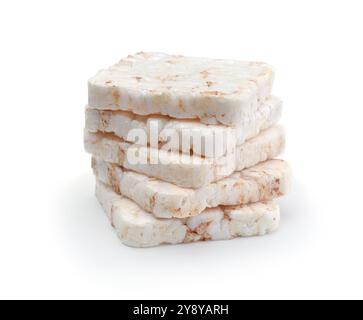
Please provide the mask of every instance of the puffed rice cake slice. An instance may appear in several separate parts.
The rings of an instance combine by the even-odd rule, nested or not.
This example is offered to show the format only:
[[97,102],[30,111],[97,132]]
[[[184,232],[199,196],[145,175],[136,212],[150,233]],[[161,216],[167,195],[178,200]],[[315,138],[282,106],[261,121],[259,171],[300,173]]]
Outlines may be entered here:
[[117,164],[127,169],[177,185],[181,187],[190,188],[200,188],[230,175],[235,171],[239,171],[253,166],[264,161],[275,158],[283,152],[285,145],[285,133],[282,126],[276,126],[264,131],[254,138],[250,139],[240,146],[236,147],[235,151],[217,159],[203,158],[196,156],[191,156],[175,152],[171,152],[128,143],[113,135],[101,133],[93,133],[85,132],[85,149],[94,156],[107,162]]
[[189,57],[156,53],[146,53],[142,52],[129,56],[110,68],[100,71],[88,81],[89,95],[89,106],[96,109],[117,110],[131,111],[136,114],[143,115],[159,114],[181,119],[199,119],[202,123],[213,124],[220,123],[231,126],[237,126],[247,117],[254,113],[263,101],[271,95],[274,73],[272,67],[262,62],[249,62],[230,60]]
[[92,165],[94,173],[98,180],[111,187],[117,193],[121,194],[135,202],[141,208],[159,218],[185,218],[198,215],[208,208],[214,208],[221,205],[225,206],[238,205],[243,205],[258,202],[271,200],[285,195],[289,190],[291,178],[291,173],[289,165],[284,160],[270,160],[239,172],[235,172],[230,176],[200,189],[194,189],[182,188],[175,185],[124,169],[121,167],[103,161],[99,159],[93,158]]
[[[178,142],[174,150],[186,153],[191,153],[209,158],[214,157],[222,156],[228,152],[228,145],[230,138],[234,139],[236,145],[241,145],[247,140],[257,136],[260,132],[269,128],[277,124],[281,117],[282,111],[282,101],[275,97],[269,97],[258,109],[253,115],[246,117],[240,125],[236,127],[229,127],[221,124],[215,125],[209,125],[201,123],[197,120],[175,119],[165,116],[158,115],[144,116],[136,115],[131,112],[123,111],[102,110],[86,108],[86,130],[93,133],[102,132],[111,133],[119,137],[128,142],[135,143],[132,133],[136,130],[140,130],[145,134],[148,143],[150,144],[155,140],[155,144],[160,147],[164,146],[172,138],[177,137]],[[206,143],[212,141],[216,144],[214,148],[207,148]],[[201,143],[194,143],[193,139],[191,143],[189,137],[193,137],[200,139]],[[189,144],[184,148],[181,139],[185,139]]]
[[186,219],[160,219],[156,218],[151,214],[145,211],[132,201],[122,196],[117,194],[110,188],[101,182],[97,182],[96,189],[96,196],[110,220],[118,235],[121,240],[125,245],[133,247],[152,247],[164,244],[175,244],[209,240],[227,240],[239,237],[261,236],[273,232],[278,228],[280,219],[280,211],[278,205],[273,202],[261,202],[243,206],[225,207],[219,207],[206,210],[200,215]]

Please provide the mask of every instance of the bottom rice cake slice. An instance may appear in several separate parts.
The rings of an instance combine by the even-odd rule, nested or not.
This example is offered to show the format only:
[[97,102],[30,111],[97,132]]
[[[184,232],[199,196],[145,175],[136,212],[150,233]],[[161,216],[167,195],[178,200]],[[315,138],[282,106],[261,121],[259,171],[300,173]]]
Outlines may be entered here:
[[92,166],[97,179],[110,186],[116,192],[125,196],[135,202],[143,209],[154,214],[154,216],[161,218],[184,218],[198,215],[207,208],[213,208],[222,205],[226,206],[247,204],[257,202],[270,200],[285,195],[289,189],[291,177],[291,173],[289,165],[285,161],[276,159],[267,161],[242,171],[233,173],[232,175],[209,185],[198,189],[192,189],[184,188],[124,169],[116,165],[105,162],[99,159],[93,158]]
[[175,244],[209,240],[227,240],[239,237],[261,236],[273,232],[278,228],[280,219],[280,211],[278,205],[273,202],[261,202],[243,206],[225,207],[219,207],[205,210],[204,212],[197,216],[186,219],[160,219],[145,211],[132,201],[122,196],[117,194],[110,188],[101,182],[98,181],[96,185],[96,195],[99,201],[117,232],[120,239],[125,245],[133,247],[151,247],[163,244]]
[[85,132],[85,145],[86,151],[107,162],[117,164],[127,169],[183,187],[188,188],[200,188],[230,175],[235,171],[240,171],[267,160],[277,157],[283,152],[285,144],[285,135],[283,127],[279,126],[275,126],[263,132],[239,146],[233,152],[217,159],[204,158],[197,156],[191,156],[175,152],[171,152],[128,143],[121,139],[113,135],[101,133],[93,133]]

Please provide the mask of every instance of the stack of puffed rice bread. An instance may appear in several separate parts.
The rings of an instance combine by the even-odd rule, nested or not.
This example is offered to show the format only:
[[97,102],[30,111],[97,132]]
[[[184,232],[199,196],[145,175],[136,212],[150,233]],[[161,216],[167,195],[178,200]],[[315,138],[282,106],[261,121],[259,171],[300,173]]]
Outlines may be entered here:
[[93,155],[92,165],[96,179],[96,195],[123,243],[133,247],[150,247],[162,244],[174,244],[208,240],[223,240],[241,237],[264,235],[274,231],[279,227],[280,211],[274,199],[285,195],[289,188],[290,180],[290,168],[285,161],[276,159],[283,151],[285,144],[285,134],[283,128],[277,124],[281,116],[282,102],[271,94],[274,73],[272,68],[264,63],[209,59],[142,52],[128,57],[106,70],[102,70],[89,80],[89,101],[86,112],[85,149]]

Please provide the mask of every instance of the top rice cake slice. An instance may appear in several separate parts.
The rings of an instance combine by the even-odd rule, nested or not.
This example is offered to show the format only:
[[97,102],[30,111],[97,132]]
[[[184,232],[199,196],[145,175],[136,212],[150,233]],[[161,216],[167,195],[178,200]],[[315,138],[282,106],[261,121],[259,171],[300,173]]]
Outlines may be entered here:
[[236,126],[256,111],[261,103],[269,97],[271,93],[274,74],[272,67],[265,63],[177,56],[160,53],[139,53],[127,57],[108,69],[99,71],[94,77],[89,80],[89,107],[97,109],[130,111],[136,114],[142,115],[161,114],[180,119],[198,119],[205,124],[215,124],[220,123],[230,126]]

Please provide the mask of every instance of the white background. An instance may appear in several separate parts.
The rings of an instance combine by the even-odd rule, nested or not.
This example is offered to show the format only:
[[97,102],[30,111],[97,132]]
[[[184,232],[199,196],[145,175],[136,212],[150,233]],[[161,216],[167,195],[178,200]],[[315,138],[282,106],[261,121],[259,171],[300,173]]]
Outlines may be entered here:
[[[168,299],[197,298],[235,299],[268,298],[363,298],[363,194],[362,156],[363,118],[363,36],[362,1],[257,1],[195,1],[137,1],[21,1],[13,0],[0,3],[0,85],[1,113],[0,240],[0,298],[140,298]],[[84,107],[87,101],[87,81],[95,72],[116,62],[122,57],[140,51],[160,51],[175,54],[266,61],[276,68],[275,94],[283,98],[285,107],[283,120],[288,132],[288,148],[284,156],[293,166],[295,176],[293,190],[281,203],[283,218],[280,230],[271,236],[223,242],[161,247],[153,249],[130,249],[120,243],[94,197],[94,182],[90,168],[90,156],[83,151]]]

